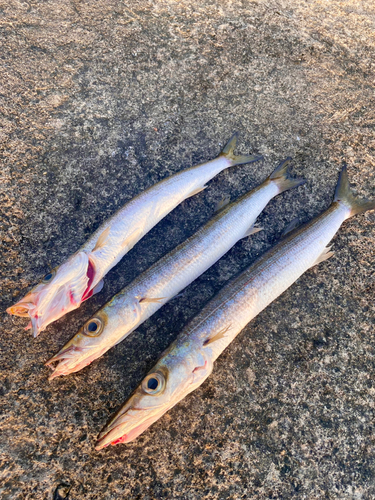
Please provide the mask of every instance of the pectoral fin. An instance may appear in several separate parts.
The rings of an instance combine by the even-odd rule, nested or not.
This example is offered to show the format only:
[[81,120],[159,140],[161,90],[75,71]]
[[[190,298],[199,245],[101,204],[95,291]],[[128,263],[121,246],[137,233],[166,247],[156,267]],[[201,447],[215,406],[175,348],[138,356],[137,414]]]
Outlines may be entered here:
[[93,295],[99,293],[103,288],[104,284],[104,280],[103,279],[99,281],[92,290],[93,294]]
[[160,303],[165,299],[168,297],[157,297],[153,298],[149,297],[141,297],[143,298],[139,298],[139,303]]
[[334,251],[330,251],[332,247],[331,245],[330,247],[326,247],[323,252],[316,260],[311,267],[313,267],[318,264],[328,259],[334,255]]
[[216,334],[203,342],[203,347],[205,347],[212,343],[217,341],[225,337],[225,335],[227,332],[231,327],[231,325],[229,325],[221,330]]

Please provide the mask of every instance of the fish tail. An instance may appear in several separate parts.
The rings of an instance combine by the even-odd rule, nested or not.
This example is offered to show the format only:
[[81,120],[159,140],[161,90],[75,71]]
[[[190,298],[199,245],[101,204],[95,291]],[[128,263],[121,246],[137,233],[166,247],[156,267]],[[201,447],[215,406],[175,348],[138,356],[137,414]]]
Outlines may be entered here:
[[346,165],[344,165],[340,174],[338,182],[335,191],[334,202],[342,202],[350,208],[350,213],[348,216],[348,218],[366,211],[369,210],[375,209],[375,200],[369,201],[365,201],[361,200],[353,194],[350,188],[347,172]]
[[228,142],[222,151],[220,156],[224,156],[231,161],[231,166],[243,164],[253,162],[263,159],[263,156],[259,155],[234,155],[234,150],[236,146],[238,133],[235,133]]
[[269,177],[268,180],[275,182],[279,189],[279,193],[287,190],[301,185],[305,183],[305,179],[299,178],[292,178],[289,176],[288,167],[291,163],[291,159],[292,158],[288,157],[280,163],[277,167]]

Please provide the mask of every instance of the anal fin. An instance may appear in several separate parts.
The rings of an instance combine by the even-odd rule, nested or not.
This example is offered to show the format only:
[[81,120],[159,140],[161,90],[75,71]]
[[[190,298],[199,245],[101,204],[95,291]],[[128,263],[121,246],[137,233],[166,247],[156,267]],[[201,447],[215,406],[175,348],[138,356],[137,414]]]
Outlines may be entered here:
[[316,260],[311,267],[311,268],[328,259],[334,255],[334,253],[335,252],[331,251],[332,246],[328,247],[326,247],[323,252]]

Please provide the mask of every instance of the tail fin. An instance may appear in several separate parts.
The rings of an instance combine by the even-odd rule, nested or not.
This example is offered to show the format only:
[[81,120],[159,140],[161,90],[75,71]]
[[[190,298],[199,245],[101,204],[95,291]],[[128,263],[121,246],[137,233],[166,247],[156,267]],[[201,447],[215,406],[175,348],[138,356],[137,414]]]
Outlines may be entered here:
[[231,138],[222,151],[220,155],[224,156],[231,161],[231,166],[243,164],[253,162],[263,159],[263,156],[259,155],[234,155],[234,150],[236,146],[237,140],[237,132]]
[[291,157],[289,157],[283,160],[269,177],[268,179],[274,181],[277,185],[279,189],[279,193],[284,191],[301,185],[305,183],[305,179],[299,178],[294,179],[289,177],[289,174],[287,170],[289,165],[291,161]]
[[370,210],[375,209],[375,200],[371,201],[361,201],[351,192],[347,172],[346,165],[344,165],[340,174],[338,182],[335,191],[334,202],[342,202],[347,205],[351,209],[350,214],[348,218],[360,213]]

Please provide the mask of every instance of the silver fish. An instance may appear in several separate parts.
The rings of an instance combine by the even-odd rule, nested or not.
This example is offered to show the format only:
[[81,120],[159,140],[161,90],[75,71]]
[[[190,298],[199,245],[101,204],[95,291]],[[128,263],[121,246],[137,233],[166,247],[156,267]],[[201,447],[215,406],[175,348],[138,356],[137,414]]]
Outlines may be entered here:
[[258,187],[224,208],[207,224],[200,229],[195,234],[157,262],[116,295],[88,321],[72,339],[54,356],[46,364],[51,366],[55,364],[54,370],[49,379],[79,371],[126,337],[168,301],[193,281],[224,255],[228,250],[242,238],[260,230],[253,227],[257,217],[272,198],[285,190],[299,185],[305,181],[298,179],[290,179],[286,173],[290,158],[281,163],[272,174]]
[[272,249],[264,254],[260,259],[222,289],[219,293],[192,321],[166,351],[161,358],[124,405],[99,435],[96,449],[100,450],[108,445],[132,441],[178,402],[202,384],[212,372],[214,362],[223,351],[250,320],[258,314],[297,280],[306,270],[331,257],[333,253],[327,245],[345,220],[354,215],[375,208],[375,202],[360,202],[350,191],[345,167],[341,173],[333,202],[329,209],[303,227],[293,232]]
[[43,280],[22,299],[6,310],[10,314],[31,318],[27,329],[31,328],[34,338],[51,323],[80,306],[82,302],[101,290],[103,286],[103,278],[142,237],[164,217],[185,199],[192,196],[205,189],[206,183],[223,170],[232,166],[257,161],[263,157],[255,155],[235,156],[234,151],[237,137],[236,133],[216,159],[182,171],[152,186],[131,200],[100,227],[79,250],[64,263],[46,275]]

